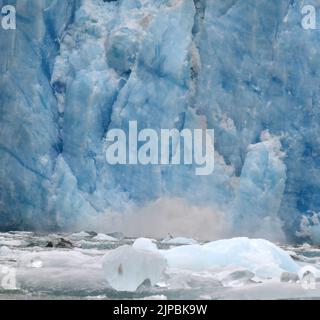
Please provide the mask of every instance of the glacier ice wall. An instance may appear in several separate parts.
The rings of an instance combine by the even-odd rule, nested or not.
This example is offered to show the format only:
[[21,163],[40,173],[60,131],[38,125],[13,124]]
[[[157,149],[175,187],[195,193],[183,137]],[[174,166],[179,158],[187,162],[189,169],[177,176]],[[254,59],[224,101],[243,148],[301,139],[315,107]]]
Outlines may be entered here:
[[[240,177],[248,152],[248,145],[260,142],[261,131],[268,130],[273,135],[280,136],[283,150],[286,154],[284,161],[286,168],[286,184],[278,214],[284,222],[283,228],[290,233],[294,230],[302,212],[319,211],[319,120],[318,107],[319,93],[318,89],[319,51],[319,33],[315,30],[304,30],[301,26],[301,9],[306,1],[207,1],[203,30],[197,38],[198,45],[201,49],[202,72],[200,72],[199,83],[198,105],[207,116],[208,123],[215,128],[217,137],[216,142],[218,151],[223,155],[226,163],[234,166],[236,175]],[[320,1],[310,1],[307,3],[319,8]],[[284,178],[282,173],[278,179]]]
[[4,1],[0,0],[1,9],[6,4],[16,5],[17,15],[17,30],[4,30],[0,28],[1,57],[0,62],[0,119],[1,125],[0,148],[0,209],[1,215],[0,220],[2,229],[38,226],[51,226],[55,224],[55,219],[48,209],[48,193],[58,156],[61,151],[61,140],[58,123],[59,117],[54,94],[50,82],[54,60],[59,51],[59,43],[64,31],[72,20],[76,6],[76,1]]
[[[98,217],[110,209],[122,212],[130,204],[143,205],[163,197],[181,197],[194,205],[207,206],[225,212],[235,234],[265,236],[271,231],[283,229],[290,239],[295,236],[302,214],[320,211],[319,120],[319,32],[301,28],[301,0],[122,0],[114,1],[92,0],[11,0],[1,0],[0,4],[15,4],[17,9],[17,31],[0,31],[0,106],[1,110],[0,153],[0,229],[35,228],[42,229],[73,228],[87,217]],[[216,166],[214,174],[206,177],[195,176],[193,166],[108,166],[104,156],[106,131],[113,128],[128,130],[128,121],[137,120],[140,128],[215,128]],[[267,229],[259,231],[262,219]],[[309,2],[320,6],[320,1]]]

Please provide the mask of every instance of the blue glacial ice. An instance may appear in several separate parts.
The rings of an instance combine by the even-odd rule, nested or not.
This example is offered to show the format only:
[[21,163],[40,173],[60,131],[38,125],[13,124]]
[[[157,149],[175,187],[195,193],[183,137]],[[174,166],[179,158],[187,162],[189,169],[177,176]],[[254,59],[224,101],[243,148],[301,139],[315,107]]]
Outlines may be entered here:
[[119,247],[116,249],[107,253],[104,257],[102,266],[106,279],[112,288],[118,291],[136,291],[141,285],[146,284],[154,286],[163,278],[167,263],[166,259],[159,253],[156,244],[154,244],[148,239],[137,239],[133,246],[128,245]]
[[231,239],[211,242],[203,245],[189,245],[177,247],[167,250],[160,251],[167,260],[169,269],[182,269],[195,272],[199,272],[217,268],[223,268],[233,266],[245,269],[255,274],[255,276],[265,279],[274,277],[279,278],[283,272],[298,273],[299,267],[293,260],[288,253],[268,241],[260,239],[256,240],[245,238],[235,238]]
[[[88,0],[0,0],[0,5],[14,4],[17,11],[17,31],[0,30],[1,57],[0,62],[0,226],[1,230],[18,229],[74,229],[89,217],[100,217],[110,210],[121,212],[130,204],[143,206],[160,198],[182,198],[193,205],[208,206],[225,213],[233,235],[272,237],[284,233],[288,239],[319,239],[312,233],[300,233],[301,217],[320,211],[319,114],[319,32],[301,28],[301,0],[215,0],[120,0],[116,1]],[[215,128],[215,172],[209,176],[195,176],[193,166],[109,166],[105,159],[105,133],[112,128],[128,129],[128,121],[137,120],[140,128]],[[316,5],[320,4],[318,0],[310,1]]]
[[[236,272],[249,275],[259,281],[264,281],[268,279],[275,279],[279,280],[283,273],[297,274],[300,269],[299,265],[295,263],[288,253],[267,240],[251,240],[247,238],[234,238],[234,239],[215,241],[201,245],[200,244],[186,245],[175,247],[168,250],[158,250],[157,245],[148,239],[137,239],[132,246],[127,245],[119,247],[107,253],[103,259],[103,271],[105,276],[111,287],[119,291],[136,291],[141,285],[149,280],[152,286],[161,285],[161,281],[166,281],[166,275],[171,274],[172,276],[175,272],[184,273],[213,274],[217,277],[222,276],[226,277],[229,272],[231,274]],[[222,269],[226,272],[221,273]]]

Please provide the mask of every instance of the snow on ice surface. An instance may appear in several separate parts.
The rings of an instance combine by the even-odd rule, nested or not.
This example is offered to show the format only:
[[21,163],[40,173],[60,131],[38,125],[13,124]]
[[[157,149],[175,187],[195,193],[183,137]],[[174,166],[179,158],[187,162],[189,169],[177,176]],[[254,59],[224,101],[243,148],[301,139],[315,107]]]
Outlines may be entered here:
[[[223,1],[123,0],[108,2],[97,0],[58,0],[48,4],[46,0],[30,1],[12,0],[18,11],[16,32],[0,31],[1,54],[0,65],[1,107],[0,160],[0,228],[6,230],[19,228],[76,229],[90,217],[98,217],[110,209],[121,211],[130,203],[142,205],[164,196],[184,198],[193,205],[209,205],[225,213],[236,235],[248,235],[248,228],[255,231],[254,237],[268,237],[271,229],[283,229],[291,239],[299,231],[301,214],[320,211],[319,185],[319,114],[318,109],[319,93],[318,82],[320,33],[302,30],[300,10],[303,0]],[[137,120],[141,128],[197,128],[205,126],[215,129],[216,151],[216,167],[213,176],[196,177],[192,167],[109,167],[104,158],[104,136],[108,129],[117,128],[127,129],[128,120]],[[269,131],[269,141],[278,141],[278,152],[266,142],[263,132]],[[304,240],[319,241],[317,235],[311,232]],[[9,1],[0,0],[2,6]]]

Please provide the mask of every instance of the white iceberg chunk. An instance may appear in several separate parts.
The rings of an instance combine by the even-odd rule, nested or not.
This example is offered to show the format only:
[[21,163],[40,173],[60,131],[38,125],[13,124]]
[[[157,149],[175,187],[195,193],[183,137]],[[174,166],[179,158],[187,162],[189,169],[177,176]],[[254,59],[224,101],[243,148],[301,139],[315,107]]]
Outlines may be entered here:
[[157,246],[152,240],[145,238],[140,238],[136,240],[133,245],[133,248],[140,250],[142,250],[154,252],[158,252],[158,250]]
[[94,261],[95,259],[79,251],[61,250],[56,250],[54,251],[49,251],[31,252],[23,253],[18,259],[18,263],[19,267],[36,268],[41,268],[39,267],[48,268],[57,268],[61,270],[68,268],[75,269],[91,267],[97,267],[101,266],[101,260]]
[[217,273],[215,276],[215,279],[219,280],[224,287],[239,287],[243,286],[252,282],[254,277],[255,277],[255,274],[245,269],[234,267],[231,267],[227,268],[223,268],[226,270]]
[[12,251],[9,247],[5,246],[1,246],[0,249],[0,256],[7,256],[13,253],[12,252]]
[[265,240],[253,240],[246,238],[235,238],[235,239],[215,241],[204,245],[193,245],[177,247],[166,251],[162,251],[163,256],[167,259],[169,268],[196,271],[204,271],[219,267],[223,268],[232,266],[239,267],[254,273],[257,276],[263,278],[280,278],[283,272],[287,272],[298,273],[299,267],[293,260],[288,253],[278,247],[270,242]]
[[155,296],[146,297],[140,300],[151,301],[165,301],[169,299],[164,295],[153,295]]
[[21,240],[9,239],[8,239],[2,238],[4,239],[0,239],[0,246],[15,247],[21,247],[26,245],[26,242]]
[[119,240],[113,237],[103,234],[99,234],[92,239],[95,241],[105,241],[114,242],[118,242]]
[[164,257],[154,249],[150,250],[150,242],[147,247],[141,246],[145,249],[140,249],[138,244],[134,247],[128,246],[122,246],[106,254],[103,261],[103,267],[107,281],[113,289],[120,291],[135,292],[145,281],[150,281],[151,285],[153,286],[160,280],[166,268],[166,261]]
[[197,244],[197,242],[196,240],[182,237],[176,237],[178,238],[166,239],[161,242],[165,244],[178,245],[192,245]]
[[70,236],[73,238],[77,238],[81,239],[82,238],[86,238],[90,237],[90,234],[86,232],[82,231],[83,232],[74,233]]

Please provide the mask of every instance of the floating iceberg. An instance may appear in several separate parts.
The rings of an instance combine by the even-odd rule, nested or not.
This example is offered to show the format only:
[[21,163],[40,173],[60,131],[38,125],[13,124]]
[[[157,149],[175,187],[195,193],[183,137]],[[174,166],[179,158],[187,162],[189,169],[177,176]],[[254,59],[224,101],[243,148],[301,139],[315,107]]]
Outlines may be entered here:
[[151,241],[148,243],[143,240],[140,244],[132,246],[122,246],[106,254],[103,261],[103,267],[106,279],[112,288],[118,291],[123,291],[134,292],[143,284],[147,281],[153,286],[160,281],[166,268],[166,260],[159,252],[155,251]]
[[69,237],[79,239],[85,238],[89,238],[90,236],[91,235],[87,232],[81,231],[82,232],[74,233]]
[[92,239],[92,240],[97,241],[104,241],[115,242],[119,241],[119,240],[113,237],[103,234],[99,234]]
[[167,250],[160,251],[167,260],[169,268],[186,270],[198,272],[205,271],[219,267],[222,268],[233,266],[242,268],[253,273],[258,277],[265,278],[280,278],[282,273],[286,272],[298,273],[299,267],[293,260],[288,253],[278,247],[270,242],[265,240],[253,240],[246,238],[236,238],[234,239],[217,241],[201,245],[193,245],[177,247],[166,251]]
[[228,286],[236,286],[250,282],[252,278],[267,279],[276,279],[280,281],[281,275],[285,272],[295,274],[299,273],[300,267],[293,260],[287,252],[268,241],[258,239],[238,238],[227,240],[222,240],[208,243],[201,245],[188,245],[176,247],[168,250],[158,250],[156,245],[150,239],[139,239],[131,246],[123,246],[106,254],[103,263],[103,267],[105,275],[111,287],[119,291],[136,291],[146,280],[150,280],[151,285],[154,285],[160,281],[165,271],[169,274],[189,272],[193,273],[202,272],[208,272],[213,274],[213,278]]
[[178,238],[166,239],[161,242],[165,244],[178,245],[192,245],[197,244],[197,241],[193,239],[181,237],[176,237]]
[[0,256],[7,256],[11,254],[12,252],[12,251],[9,247],[5,246],[1,246],[0,249]]

